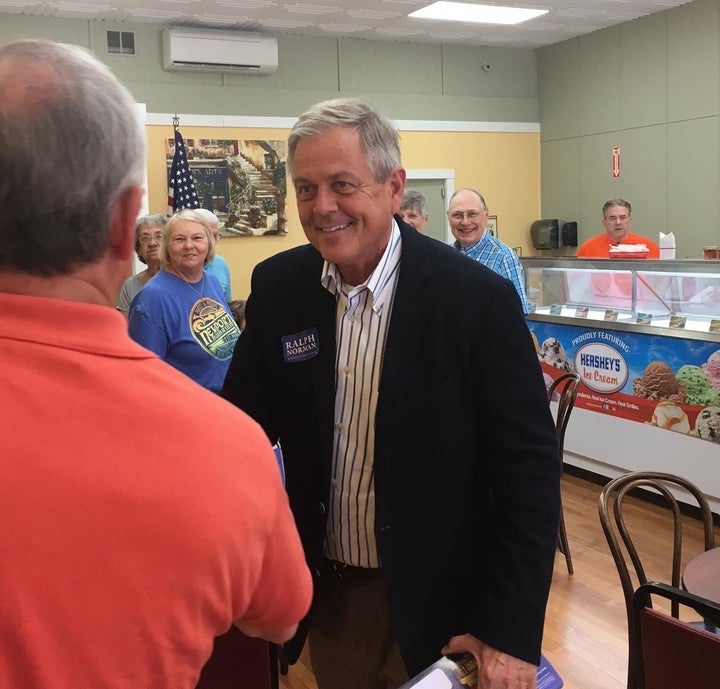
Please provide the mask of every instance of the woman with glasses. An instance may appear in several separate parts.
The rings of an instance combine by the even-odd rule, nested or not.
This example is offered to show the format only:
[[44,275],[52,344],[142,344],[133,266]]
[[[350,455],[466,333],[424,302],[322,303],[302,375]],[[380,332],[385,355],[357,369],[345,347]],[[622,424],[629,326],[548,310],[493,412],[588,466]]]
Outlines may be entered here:
[[132,302],[129,318],[129,333],[133,339],[188,376],[204,387],[216,392],[221,388],[240,331],[227,306],[221,286],[216,277],[204,271],[204,266],[215,257],[215,240],[210,225],[202,215],[193,210],[182,210],[171,217],[163,231],[160,252],[162,268]]
[[161,215],[146,215],[137,220],[135,235],[135,250],[140,261],[147,265],[146,269],[139,273],[128,278],[122,286],[117,305],[117,309],[128,317],[132,301],[148,282],[160,269],[161,265],[159,252],[162,236],[162,230],[166,223],[166,218]]

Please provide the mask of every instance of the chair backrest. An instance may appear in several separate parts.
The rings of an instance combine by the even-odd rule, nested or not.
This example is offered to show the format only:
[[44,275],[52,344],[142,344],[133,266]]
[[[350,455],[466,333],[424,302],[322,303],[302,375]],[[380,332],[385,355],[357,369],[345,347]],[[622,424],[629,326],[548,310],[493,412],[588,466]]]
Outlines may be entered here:
[[[599,497],[599,511],[600,521],[619,575],[625,600],[628,622],[629,643],[632,648],[634,632],[631,622],[635,589],[648,581],[646,570],[626,520],[624,510],[626,497],[636,488],[645,488],[654,490],[668,507],[673,520],[672,535],[672,551],[668,561],[671,566],[671,585],[680,588],[684,523],[679,501],[674,495],[670,488],[682,489],[696,501],[699,508],[704,534],[704,549],[714,548],[714,538],[712,512],[706,498],[699,488],[683,477],[659,472],[632,472],[615,479],[606,484]],[[637,670],[631,653],[629,661],[628,688],[633,689],[637,686]],[[676,618],[678,613],[678,603],[672,602],[672,613]],[[653,547],[653,555],[657,555],[657,547]]]
[[580,378],[578,374],[573,372],[567,372],[555,379],[548,390],[548,402],[551,402],[556,394],[559,395],[558,406],[556,417],[556,430],[560,459],[562,462],[564,447],[564,441],[565,433],[571,413],[573,409],[577,395]]
[[277,679],[273,675],[273,667],[277,662],[275,654],[271,649],[269,642],[259,638],[248,637],[233,625],[227,633],[215,638],[213,652],[202,670],[195,689],[271,689],[277,686]]
[[718,684],[718,672],[720,668],[720,636],[675,618],[652,608],[651,596],[660,596],[671,601],[674,606],[686,606],[707,619],[718,619],[720,615],[720,604],[693,595],[680,589],[655,582],[640,585],[634,596],[632,624],[635,630],[634,645],[629,652],[638,660],[636,689],[707,689]]

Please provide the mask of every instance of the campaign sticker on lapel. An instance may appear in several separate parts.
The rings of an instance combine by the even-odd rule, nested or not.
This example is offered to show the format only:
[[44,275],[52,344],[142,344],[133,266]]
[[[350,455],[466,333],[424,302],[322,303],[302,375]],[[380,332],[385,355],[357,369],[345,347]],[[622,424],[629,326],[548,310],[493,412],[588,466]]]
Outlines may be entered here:
[[283,358],[286,363],[291,363],[303,361],[317,356],[319,349],[319,342],[317,328],[313,327],[301,332],[281,337],[283,354]]

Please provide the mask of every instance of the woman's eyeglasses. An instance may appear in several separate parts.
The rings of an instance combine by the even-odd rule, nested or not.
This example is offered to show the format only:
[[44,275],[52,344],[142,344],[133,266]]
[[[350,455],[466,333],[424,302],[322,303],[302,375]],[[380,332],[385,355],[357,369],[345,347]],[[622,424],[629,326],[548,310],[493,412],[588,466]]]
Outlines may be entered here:
[[145,245],[149,243],[153,239],[159,242],[162,240],[162,232],[160,231],[150,234],[144,234],[139,236],[138,240],[141,245]]

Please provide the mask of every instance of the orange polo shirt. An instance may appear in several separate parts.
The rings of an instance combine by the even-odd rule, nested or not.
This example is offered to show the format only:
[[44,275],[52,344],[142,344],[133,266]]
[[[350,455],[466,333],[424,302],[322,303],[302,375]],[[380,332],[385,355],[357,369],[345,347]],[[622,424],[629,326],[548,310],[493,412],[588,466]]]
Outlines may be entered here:
[[587,240],[580,246],[575,255],[578,257],[610,259],[610,247],[614,245],[623,244],[644,244],[649,248],[648,259],[659,259],[660,255],[659,247],[652,241],[644,237],[628,233],[623,242],[612,242],[608,237],[607,232]]

